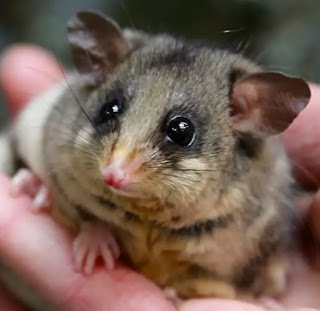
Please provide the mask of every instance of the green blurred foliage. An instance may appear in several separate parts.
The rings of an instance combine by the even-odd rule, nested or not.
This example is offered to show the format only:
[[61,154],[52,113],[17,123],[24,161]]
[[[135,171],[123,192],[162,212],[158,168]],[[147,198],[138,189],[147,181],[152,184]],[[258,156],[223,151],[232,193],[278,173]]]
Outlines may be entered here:
[[[227,43],[245,53],[249,56],[273,70],[280,70],[286,73],[302,76],[311,81],[320,82],[320,0],[225,0],[163,0],[159,1],[143,0],[71,0],[65,1],[43,0],[0,0],[0,51],[16,42],[27,42],[38,44],[51,50],[67,66],[71,66],[65,27],[67,19],[78,10],[88,8],[101,10],[119,22],[122,27],[132,27],[150,32],[168,32],[190,38],[203,39]],[[0,103],[0,122],[4,120],[4,105]]]

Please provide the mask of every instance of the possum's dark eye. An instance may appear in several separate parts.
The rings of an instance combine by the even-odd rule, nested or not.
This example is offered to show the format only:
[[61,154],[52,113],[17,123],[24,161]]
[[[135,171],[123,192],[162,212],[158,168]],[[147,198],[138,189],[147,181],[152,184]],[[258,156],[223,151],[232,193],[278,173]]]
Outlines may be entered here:
[[168,122],[166,130],[167,137],[174,143],[185,147],[192,145],[193,142],[195,138],[195,128],[193,124],[189,119],[182,117],[177,116],[179,117],[175,117]]
[[108,122],[108,121],[113,119],[116,118],[116,115],[122,112],[123,108],[123,104],[121,100],[115,99],[108,101],[103,104],[99,113],[99,119],[100,123]]

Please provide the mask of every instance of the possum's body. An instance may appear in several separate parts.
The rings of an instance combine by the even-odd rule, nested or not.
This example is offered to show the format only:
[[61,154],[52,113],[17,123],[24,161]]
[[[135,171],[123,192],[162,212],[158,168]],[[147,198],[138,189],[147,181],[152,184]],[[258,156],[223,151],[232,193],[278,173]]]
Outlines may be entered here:
[[6,130],[1,133],[0,134],[0,169],[1,171],[6,173],[9,175],[13,174],[15,166],[14,160],[15,158],[15,154],[13,149],[12,142],[9,132],[9,131]]
[[[75,206],[82,206],[86,212],[91,211],[94,216],[116,226],[118,238],[123,248],[136,268],[141,272],[163,286],[180,287],[179,278],[188,270],[187,275],[213,275],[227,284],[231,282],[243,286],[252,283],[258,273],[264,278],[264,272],[260,271],[263,266],[282,264],[286,259],[288,243],[283,241],[290,238],[289,218],[293,215],[289,186],[291,179],[290,168],[284,151],[278,137],[269,138],[260,150],[254,165],[245,169],[246,173],[236,176],[220,199],[219,208],[212,210],[208,195],[204,195],[198,204],[202,209],[182,221],[189,223],[195,218],[208,220],[207,224],[192,226],[180,226],[176,229],[167,229],[146,220],[142,223],[131,219],[135,215],[126,210],[110,211],[105,202],[111,202],[117,206],[131,204],[130,202],[109,192],[102,184],[94,183],[90,180],[80,181],[82,173],[76,163],[71,164],[72,155],[70,142],[82,137],[81,133],[75,135],[69,127],[82,121],[81,110],[73,94],[80,95],[83,103],[88,94],[79,81],[73,77],[68,77],[68,83],[65,82],[30,102],[27,108],[20,115],[13,131],[15,145],[19,158],[49,186],[64,213],[77,222],[81,216]],[[211,285],[206,276],[204,280],[200,278],[200,291],[210,291],[210,287],[220,287],[219,283]],[[222,284],[222,289],[216,291],[222,296],[233,295],[231,289]],[[182,288],[183,295],[200,295],[194,289]],[[103,195],[104,201],[92,200],[92,195]],[[261,206],[268,206],[268,210],[261,212]],[[79,182],[70,179],[70,172]],[[168,251],[176,255],[172,257],[167,255]],[[233,210],[231,215],[227,210]]]
[[52,193],[56,204],[69,220],[80,227],[86,221],[102,221],[112,226],[122,249],[135,269],[163,287],[172,287],[183,297],[217,297],[234,298],[238,289],[245,288],[256,294],[278,295],[285,289],[286,267],[291,245],[294,220],[293,194],[290,188],[292,180],[289,163],[278,134],[287,128],[310,98],[309,86],[301,79],[291,78],[278,73],[266,73],[258,66],[239,55],[223,50],[191,43],[168,36],[149,37],[142,34],[123,33],[116,25],[101,14],[83,11],[69,22],[69,35],[74,61],[81,74],[69,77],[59,86],[33,100],[18,118],[13,130],[13,142],[18,156],[44,183]]
[[31,101],[22,112],[19,116],[15,124],[16,124],[13,130],[13,139],[15,143],[17,153],[30,169],[40,178],[46,181],[48,173],[46,171],[44,165],[44,154],[43,150],[44,144],[44,131],[48,117],[57,104],[60,96],[66,91],[67,86],[65,83],[58,85]]
[[[284,225],[293,214],[290,192],[291,174],[286,155],[278,137],[269,138],[265,143],[255,164],[243,174],[235,179],[220,201],[220,209],[211,212],[212,216],[208,217],[210,206],[206,200],[206,195],[199,203],[209,219],[220,214],[220,224],[207,224],[204,228],[190,226],[169,230],[163,230],[151,223],[135,223],[118,215],[114,216],[103,204],[97,203],[89,197],[94,187],[98,194],[100,190],[94,184],[88,192],[79,191],[79,184],[64,180],[64,174],[69,172],[65,168],[69,154],[63,153],[69,140],[70,128],[65,126],[71,120],[74,107],[78,107],[78,111],[73,118],[77,121],[80,110],[73,93],[70,92],[70,86],[77,95],[84,90],[78,88],[81,83],[72,84],[73,77],[68,77],[69,83],[65,82],[31,101],[16,121],[16,125],[12,133],[18,157],[47,184],[51,187],[65,214],[77,218],[78,212],[73,206],[88,206],[96,217],[117,226],[118,237],[123,247],[137,269],[163,286],[174,286],[171,282],[173,271],[178,274],[190,269],[190,274],[212,274],[223,280],[243,286],[251,284],[257,273],[264,275],[260,270],[262,266],[276,266],[286,260],[290,244],[284,243],[284,239],[290,240],[290,226]],[[64,189],[68,194],[68,199],[74,203],[69,206],[52,176],[64,183]],[[112,201],[119,205],[124,201],[113,196]],[[221,296],[230,294],[230,290],[221,288]],[[56,165],[54,171],[48,170],[50,161]],[[259,215],[261,206],[268,206],[268,210]],[[176,253],[174,261],[166,252]],[[105,199],[110,201],[110,192],[106,192]],[[66,102],[73,108],[67,109],[63,108]],[[233,209],[232,215],[222,211]],[[66,119],[61,121],[61,110]],[[210,282],[206,285],[198,285],[210,288]],[[70,170],[74,171],[76,167],[70,166]],[[279,258],[280,252],[285,256]],[[202,270],[196,267],[207,267]],[[264,178],[267,170],[268,178]],[[185,262],[193,263],[185,266]],[[150,238],[155,240],[147,242]],[[151,231],[154,237],[150,237]],[[190,295],[194,294],[191,289]]]

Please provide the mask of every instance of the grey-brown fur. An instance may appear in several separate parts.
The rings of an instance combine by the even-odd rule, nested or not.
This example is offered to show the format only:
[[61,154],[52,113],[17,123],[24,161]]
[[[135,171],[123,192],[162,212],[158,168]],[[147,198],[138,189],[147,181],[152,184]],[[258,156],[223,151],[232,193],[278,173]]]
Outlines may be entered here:
[[[174,162],[175,169],[172,165],[169,161],[168,170],[179,176],[176,187],[168,197],[164,198],[163,207],[159,212],[163,217],[155,213],[150,219],[138,220],[142,227],[150,226],[155,227],[167,238],[189,241],[193,239],[199,240],[202,236],[214,234],[215,229],[219,230],[219,225],[209,226],[206,214],[198,219],[183,219],[189,208],[198,209],[196,202],[208,188],[221,193],[228,192],[228,188],[235,186],[239,178],[244,179],[244,174],[248,174],[248,165],[259,158],[259,152],[253,160],[239,152],[230,124],[229,111],[230,76],[233,70],[237,69],[237,64],[249,67],[239,56],[224,51],[193,47],[170,38],[166,38],[161,42],[150,45],[130,56],[100,90],[100,96],[88,101],[83,87],[78,91],[78,85],[70,86],[77,97],[81,99],[81,103],[91,119],[94,119],[101,100],[112,90],[115,83],[125,90],[127,101],[124,116],[128,119],[120,123],[120,128],[115,130],[130,133],[136,129],[138,124],[142,128],[141,142],[149,141],[151,147],[162,139],[159,129],[167,113],[173,109],[179,109],[183,113],[192,116],[196,115],[199,120],[198,133],[201,143],[192,150],[180,151],[176,154],[169,148],[159,151],[159,161],[164,158]],[[74,167],[60,170],[56,155],[71,152],[78,147],[70,144],[84,125],[90,123],[69,91],[50,117],[44,138],[49,144],[44,143],[44,152],[48,170],[52,172],[56,179],[54,183],[65,183],[58,180],[61,175],[70,183],[77,184],[80,176],[74,176]],[[265,168],[260,169],[244,181],[247,189],[242,191],[244,209],[234,215],[234,211],[226,208],[225,212],[234,216],[222,224],[224,229],[235,222],[243,223],[243,231],[259,218],[263,216],[264,203],[254,203],[266,196],[277,196],[274,192],[279,190],[274,180],[269,186],[266,177],[272,173],[264,170],[269,170],[274,161],[272,158]],[[191,180],[195,180],[189,195],[181,187],[179,180],[183,183],[187,172],[179,172],[179,160],[185,156],[200,158],[206,163],[206,169],[215,171],[189,174]],[[272,229],[288,228],[288,218],[284,214],[282,222],[278,219],[290,203],[285,202],[281,203],[282,196],[290,202],[290,196],[285,194],[288,189],[283,189],[285,193],[279,193],[280,198],[275,198],[279,209],[273,217],[279,226],[274,225]],[[100,205],[97,196],[103,196],[105,200],[113,200],[109,190],[97,179],[95,187],[101,186],[101,191],[92,191],[92,202],[96,201],[101,209],[110,209],[102,201]],[[119,215],[119,220],[115,221],[116,225],[127,230],[129,226],[122,208],[118,204],[110,213]],[[173,216],[164,205],[176,203],[179,197],[184,199],[182,211],[173,211],[180,219],[172,221]],[[100,151],[99,138],[94,130],[89,149],[93,154]],[[85,206],[77,197],[66,195],[74,206],[81,206],[91,212],[91,206]],[[270,251],[274,253],[278,243],[283,244],[283,237],[280,235],[275,237]],[[95,159],[88,159],[83,165],[88,165],[88,170],[92,170],[97,165]],[[147,99],[156,92],[158,98],[153,101]],[[206,182],[199,188],[196,183],[199,179]],[[69,136],[64,132],[69,127],[73,128]],[[265,263],[270,252],[262,255]],[[146,120],[152,120],[152,124],[145,124]],[[81,191],[91,191],[80,186]],[[263,233],[261,239],[269,239]],[[161,175],[161,168],[155,171]],[[283,187],[289,186],[285,180]],[[256,256],[261,255],[258,248]],[[107,133],[105,140],[112,133]],[[208,224],[198,225],[204,221]],[[63,131],[55,130],[60,127]],[[239,168],[235,167],[236,160]],[[214,272],[219,276],[219,271]],[[104,220],[109,221],[108,216]],[[68,124],[61,123],[62,120]]]
[[[263,70],[241,56],[227,51],[182,41],[166,35],[145,39],[141,33],[143,40],[128,44],[129,50],[123,60],[101,78],[96,75],[74,75],[49,114],[43,130],[42,149],[45,172],[41,176],[52,191],[56,200],[67,217],[80,224],[83,212],[112,225],[125,253],[137,270],[154,280],[161,286],[173,286],[183,297],[208,296],[234,297],[233,287],[245,285],[258,292],[278,293],[284,288],[278,288],[277,278],[267,272],[275,265],[282,264],[288,253],[293,215],[290,167],[278,136],[259,135],[266,130],[262,127],[255,132],[245,131],[243,126],[238,130],[233,119],[231,105],[234,85],[239,79]],[[126,156],[144,158],[139,175],[132,185],[134,198],[113,191],[102,182],[100,169],[106,158],[119,149],[129,152]],[[174,115],[182,115],[191,119],[196,126],[196,141],[188,148],[180,148],[167,141],[164,129],[166,122]],[[111,124],[97,125],[99,111],[105,100],[123,100],[124,112]],[[119,40],[118,30],[108,29]],[[306,85],[302,84],[301,94],[307,93]],[[284,113],[280,106],[279,114]],[[266,114],[262,114],[261,123]]]

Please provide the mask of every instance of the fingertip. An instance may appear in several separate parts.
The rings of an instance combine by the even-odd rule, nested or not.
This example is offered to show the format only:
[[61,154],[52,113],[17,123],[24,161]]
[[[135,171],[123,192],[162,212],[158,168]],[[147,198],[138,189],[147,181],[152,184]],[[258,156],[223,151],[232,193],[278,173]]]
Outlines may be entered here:
[[102,267],[95,269],[94,273],[84,279],[75,286],[65,295],[67,297],[62,306],[69,310],[82,310],[83,305],[90,307],[90,310],[95,311],[101,310],[102,305],[110,311],[124,310],[129,311],[139,310],[142,311],[175,311],[174,307],[169,301],[165,299],[163,292],[151,282],[120,264],[116,264],[115,269],[107,271]]
[[317,117],[320,112],[320,85],[310,84],[311,94],[311,100],[307,106],[298,116],[289,127],[282,135],[282,138],[288,154],[292,160],[293,170],[297,179],[306,187],[313,189],[319,187],[320,181],[320,163],[319,159],[320,153],[320,143],[319,139],[320,131],[320,124]]
[[301,247],[302,253],[310,266],[316,270],[320,270],[320,206],[320,190],[313,196],[313,198],[309,204],[305,204],[301,217],[302,221],[300,227],[300,232],[299,230],[301,241],[300,245]]
[[9,110],[12,116],[15,116],[19,110],[23,107],[30,98],[39,93],[47,89],[51,86],[59,81],[63,78],[63,72],[56,58],[48,51],[40,47],[28,44],[17,44],[10,47],[1,54],[0,61],[0,84],[5,98],[9,106]]

